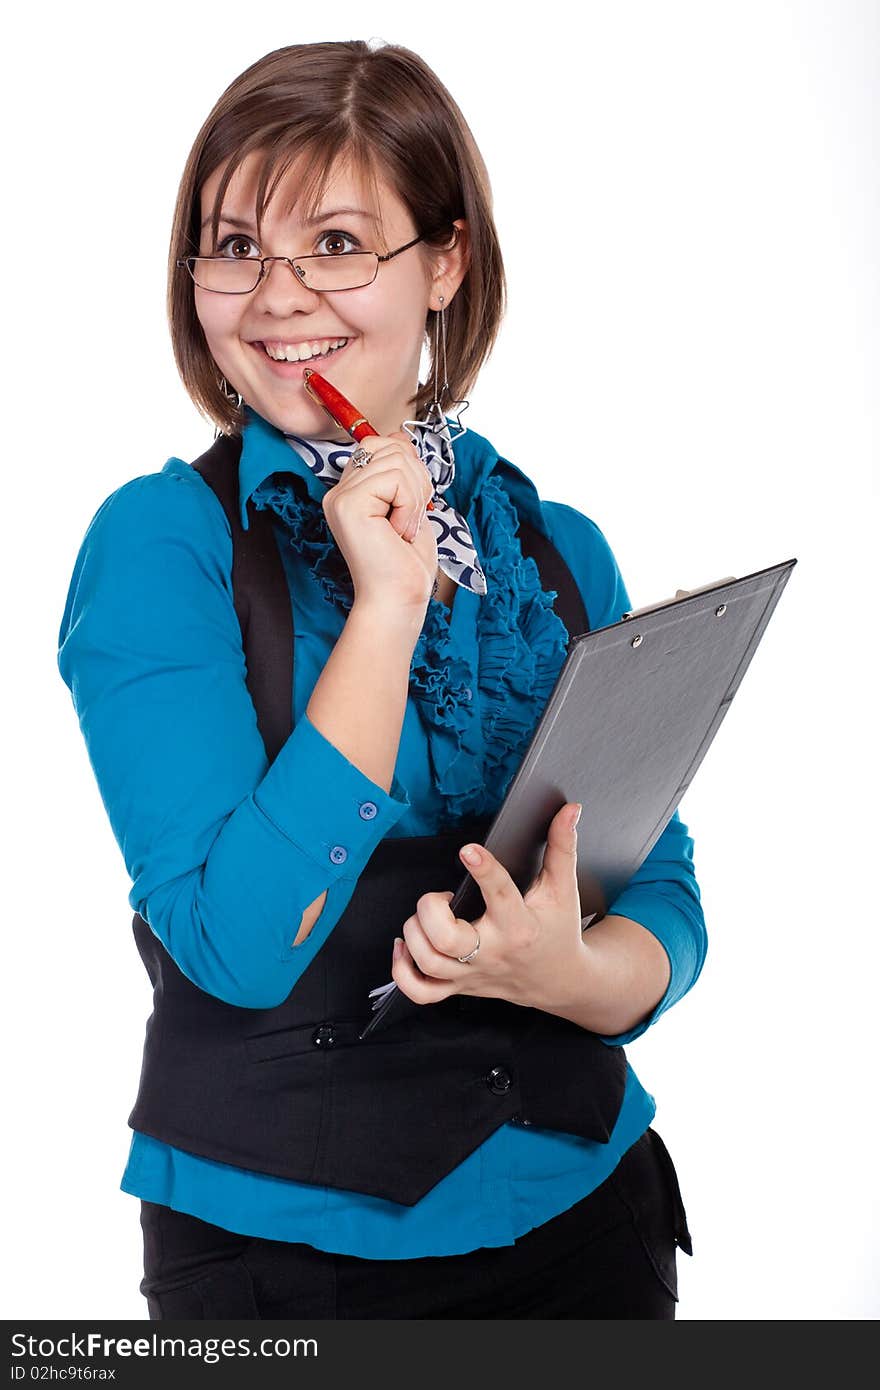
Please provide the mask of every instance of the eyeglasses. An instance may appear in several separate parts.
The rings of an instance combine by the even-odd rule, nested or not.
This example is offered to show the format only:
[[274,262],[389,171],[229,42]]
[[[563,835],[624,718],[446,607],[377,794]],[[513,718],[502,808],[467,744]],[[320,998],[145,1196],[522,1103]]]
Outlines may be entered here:
[[379,265],[392,259],[423,240],[430,234],[422,234],[396,250],[381,256],[376,252],[356,251],[295,257],[272,256],[264,257],[232,258],[224,256],[192,256],[176,259],[176,267],[187,269],[198,287],[215,292],[231,294],[245,294],[253,291],[268,272],[268,268],[273,261],[285,261],[303,285],[311,290],[325,293],[355,289],[371,284],[376,279]]

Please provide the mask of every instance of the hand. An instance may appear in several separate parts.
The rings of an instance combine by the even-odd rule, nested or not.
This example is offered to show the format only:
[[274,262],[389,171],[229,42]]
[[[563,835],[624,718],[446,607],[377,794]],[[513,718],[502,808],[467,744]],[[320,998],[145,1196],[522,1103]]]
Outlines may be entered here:
[[372,455],[365,467],[357,468],[349,461],[339,481],[326,492],[321,502],[327,522],[352,575],[356,601],[374,602],[385,608],[428,606],[438,562],[434,527],[424,523],[426,504],[433,496],[433,480],[408,435],[402,430],[385,437],[368,435],[359,445]]
[[[577,831],[570,826],[577,804],[566,802],[550,823],[542,868],[523,896],[501,863],[483,847],[478,847],[480,862],[474,865],[461,858],[482,892],[487,911],[472,924],[453,915],[448,906],[454,892],[428,892],[418,899],[415,913],[404,922],[402,942],[395,943],[391,976],[401,991],[418,1004],[436,1003],[455,994],[502,998],[520,1005],[542,1008],[564,995],[574,972],[583,969],[582,922],[576,872]],[[458,961],[475,947],[479,932],[480,949],[468,964]]]

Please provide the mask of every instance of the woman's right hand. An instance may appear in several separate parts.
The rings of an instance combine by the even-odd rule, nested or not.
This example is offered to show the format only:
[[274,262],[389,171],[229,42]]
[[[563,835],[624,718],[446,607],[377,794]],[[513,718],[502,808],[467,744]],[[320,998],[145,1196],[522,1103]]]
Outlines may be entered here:
[[361,469],[348,462],[338,482],[325,493],[322,504],[326,521],[348,566],[352,578],[357,602],[369,602],[387,611],[425,609],[432,592],[438,561],[434,528],[424,520],[426,503],[433,497],[433,480],[408,435],[402,430],[387,436],[367,436],[360,444],[372,457]]

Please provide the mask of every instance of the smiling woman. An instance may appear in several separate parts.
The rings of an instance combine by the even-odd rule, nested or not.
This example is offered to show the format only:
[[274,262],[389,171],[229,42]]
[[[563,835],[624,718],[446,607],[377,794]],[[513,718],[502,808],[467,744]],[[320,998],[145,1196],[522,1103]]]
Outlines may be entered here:
[[[674,1317],[677,1248],[690,1248],[674,1167],[651,1123],[655,1106],[622,1051],[689,990],[701,969],[706,940],[689,836],[677,813],[604,919],[584,930],[575,881],[574,804],[563,801],[549,823],[542,871],[523,893],[485,847],[478,876],[487,910],[472,923],[449,911],[466,844],[484,840],[559,676],[573,634],[615,622],[632,605],[600,528],[572,507],[543,500],[530,478],[457,417],[499,330],[506,288],[485,168],[460,109],[425,61],[404,47],[350,42],[283,47],[248,68],[221,96],[195,139],[178,192],[169,257],[169,314],[174,355],[189,397],[216,428],[215,443],[192,463],[177,458],[121,487],[96,511],[77,558],[60,632],[59,659],[131,882],[135,940],[155,990],[122,1189],[141,1199],[145,1295],[151,1317],[507,1318]],[[355,444],[304,387],[306,365],[317,368],[377,431]],[[413,1017],[365,1039],[370,993],[389,973],[414,1006]]]

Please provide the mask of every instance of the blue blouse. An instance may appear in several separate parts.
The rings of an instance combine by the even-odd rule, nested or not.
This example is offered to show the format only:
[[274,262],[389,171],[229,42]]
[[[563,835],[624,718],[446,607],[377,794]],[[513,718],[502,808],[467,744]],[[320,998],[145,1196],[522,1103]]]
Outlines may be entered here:
[[[180,458],[122,485],[97,509],[76,559],[59,636],[58,665],[71,694],[107,813],[133,884],[129,900],[194,984],[233,1005],[261,1009],[281,1004],[338,922],[375,847],[386,835],[430,835],[469,815],[492,815],[500,804],[565,659],[567,635],[532,559],[524,560],[516,535],[518,511],[548,533],[573,571],[594,629],[616,621],[631,605],[612,552],[595,523],[566,504],[544,501],[520,469],[502,480],[492,444],[471,430],[455,441],[456,477],[445,495],[467,518],[489,586],[485,597],[459,587],[451,610],[432,598],[412,659],[410,690],[390,793],[362,774],[307,718],[306,704],[346,620],[350,597],[338,583],[340,558],[320,505],[326,486],[278,430],[249,411],[239,467],[240,516],[247,528],[247,500],[272,513],[295,616],[293,732],[269,767],[247,687],[240,631],[232,602],[230,530],[219,500],[197,472]],[[350,1191],[299,1183],[205,1159],[134,1132],[121,1190],[242,1234],[307,1243],[322,1249],[369,1258],[410,1258],[505,1245],[573,1205],[603,1181],[652,1120],[656,1104],[629,1066],[623,1105],[609,1143],[505,1123],[412,1207]],[[609,911],[639,921],[662,942],[672,966],[668,990],[648,1020],[608,1043],[625,1043],[638,1036],[691,988],[702,967],[707,939],[688,830],[677,814]],[[291,947],[305,907],[327,889],[326,904],[306,941]],[[305,480],[307,499],[295,494],[290,474]],[[369,799],[378,813],[365,820],[357,811]]]

